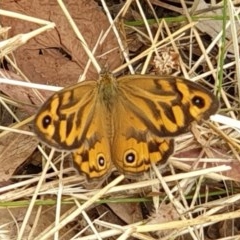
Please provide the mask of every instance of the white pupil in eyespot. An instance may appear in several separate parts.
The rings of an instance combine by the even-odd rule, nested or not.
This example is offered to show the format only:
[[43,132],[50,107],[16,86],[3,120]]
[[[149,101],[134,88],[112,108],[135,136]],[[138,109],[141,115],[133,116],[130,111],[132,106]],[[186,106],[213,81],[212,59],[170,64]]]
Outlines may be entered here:
[[127,153],[126,160],[128,163],[133,163],[135,160],[135,155],[133,153],[129,153],[128,155]]
[[100,156],[98,160],[98,162],[100,166],[104,166],[105,161],[103,156]]

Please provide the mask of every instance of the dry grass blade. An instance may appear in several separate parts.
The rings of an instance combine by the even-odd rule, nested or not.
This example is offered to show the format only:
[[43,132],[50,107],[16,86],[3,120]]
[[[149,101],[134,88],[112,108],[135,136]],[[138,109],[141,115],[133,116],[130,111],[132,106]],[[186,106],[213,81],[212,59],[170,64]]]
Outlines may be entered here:
[[41,34],[46,31],[55,27],[55,24],[53,23],[49,23],[49,24],[33,31],[29,33],[25,34],[20,34],[4,41],[1,41],[0,44],[0,52],[1,50],[0,58],[2,58],[21,46],[31,39],[40,34]]

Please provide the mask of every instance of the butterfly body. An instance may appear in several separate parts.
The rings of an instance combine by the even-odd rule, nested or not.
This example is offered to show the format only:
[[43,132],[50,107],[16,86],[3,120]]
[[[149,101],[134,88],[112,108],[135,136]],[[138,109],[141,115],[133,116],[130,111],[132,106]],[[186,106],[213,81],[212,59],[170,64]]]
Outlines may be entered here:
[[185,79],[173,77],[162,77],[147,75],[135,75],[125,76],[115,79],[109,72],[101,75],[99,81],[86,81],[64,89],[56,93],[48,99],[37,114],[34,121],[35,131],[41,140],[51,146],[61,150],[72,151],[74,160],[81,172],[85,173],[88,179],[98,179],[109,174],[113,163],[121,173],[131,176],[135,176],[149,169],[152,163],[165,162],[173,152],[174,146],[173,138],[187,131],[191,122],[206,119],[218,110],[218,102],[212,94],[201,86]]

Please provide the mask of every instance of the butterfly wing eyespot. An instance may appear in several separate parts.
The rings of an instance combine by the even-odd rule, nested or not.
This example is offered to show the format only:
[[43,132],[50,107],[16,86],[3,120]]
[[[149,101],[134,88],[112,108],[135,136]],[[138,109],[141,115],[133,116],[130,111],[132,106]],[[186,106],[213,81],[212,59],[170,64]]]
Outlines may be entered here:
[[[143,140],[141,141],[137,141],[133,138],[127,138],[123,136],[122,137],[116,136],[114,141],[117,146],[117,151],[114,157],[114,163],[118,170],[120,172],[124,174],[130,178],[136,178],[140,174],[149,170],[151,166],[151,163],[162,164],[166,162],[169,157],[173,152],[174,148],[174,144],[173,139],[167,139],[167,140],[152,136],[153,137],[149,137],[148,142]],[[131,148],[128,147],[131,146]]]
[[103,169],[107,167],[106,166],[107,164],[104,156],[101,152],[99,155],[98,153],[97,160],[97,161],[99,169]]
[[137,153],[138,152],[134,151],[134,149],[130,149],[125,151],[123,159],[124,159],[124,162],[126,166],[131,165],[136,165],[137,163]]
[[50,115],[45,115],[47,116],[43,117],[42,121],[42,125],[44,129],[48,129],[46,128],[50,127],[48,126],[52,124],[52,119]]
[[91,181],[98,180],[109,175],[110,174],[111,162],[110,155],[105,155],[102,153],[94,154],[94,150],[90,150],[90,151],[80,149],[77,151],[73,152],[72,156],[76,167],[79,171],[79,172],[84,174],[90,182]]
[[192,103],[192,104],[199,108],[200,109],[204,108],[205,104],[205,100],[200,96],[195,96],[194,98],[193,96]]

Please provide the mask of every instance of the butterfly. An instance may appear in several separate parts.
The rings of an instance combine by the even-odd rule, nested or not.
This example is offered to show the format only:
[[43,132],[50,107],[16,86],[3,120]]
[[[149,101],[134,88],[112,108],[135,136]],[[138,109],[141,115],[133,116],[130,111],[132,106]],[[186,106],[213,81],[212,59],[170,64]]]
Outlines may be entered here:
[[100,75],[99,81],[85,81],[69,87],[55,93],[45,102],[36,115],[34,121],[34,131],[41,141],[54,148],[72,152],[74,162],[78,169],[87,176],[88,180],[97,180],[109,175],[113,165],[122,173],[129,177],[135,177],[144,172],[149,170],[151,163],[164,163],[174,151],[174,137],[186,132],[193,121],[199,122],[203,119],[207,119],[218,110],[219,104],[217,98],[209,91],[202,86],[198,84],[180,77],[143,75],[128,75],[117,78],[107,72]]

